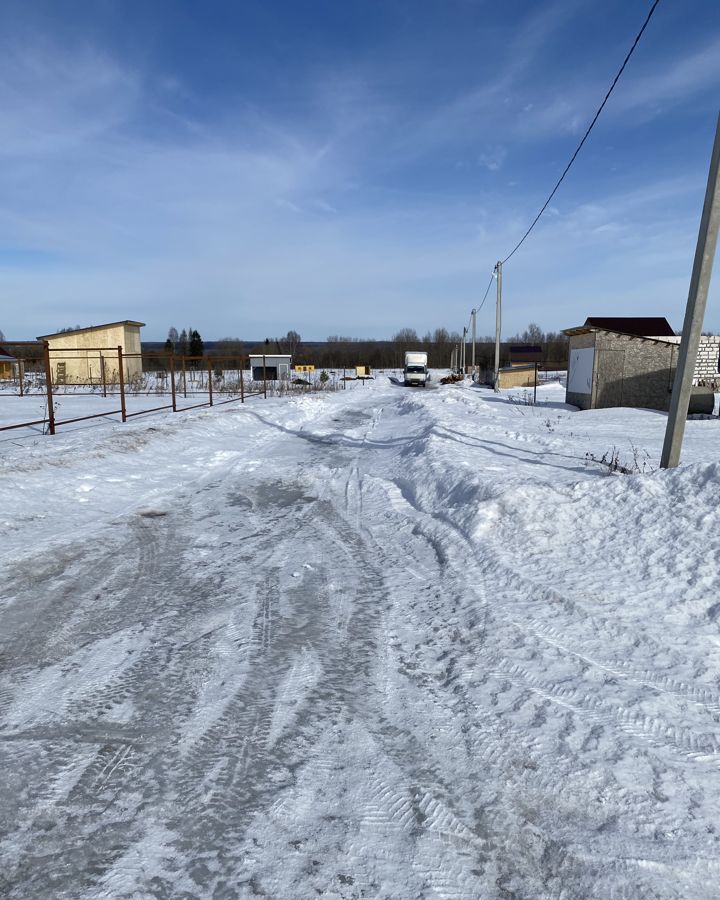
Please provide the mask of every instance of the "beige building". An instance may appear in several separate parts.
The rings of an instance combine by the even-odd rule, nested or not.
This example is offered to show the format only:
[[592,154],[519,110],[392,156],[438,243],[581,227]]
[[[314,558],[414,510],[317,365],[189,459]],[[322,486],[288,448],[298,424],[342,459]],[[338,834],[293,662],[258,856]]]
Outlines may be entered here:
[[498,372],[498,386],[500,389],[521,387],[532,387],[536,385],[536,376],[535,365],[519,363],[514,363],[507,367],[500,368]]
[[564,330],[569,339],[569,354],[566,402],[585,410],[618,407],[630,407],[668,410],[677,362],[678,350],[673,331],[666,319],[655,317],[588,317],[584,325]]
[[5,380],[14,378],[17,370],[18,364],[16,359],[2,347],[0,347],[0,379]]
[[50,363],[53,381],[59,384],[101,384],[104,380],[108,382],[116,381],[118,377],[118,347],[122,348],[124,359],[124,377],[126,381],[142,374],[140,327],[144,327],[144,323],[128,320],[38,336],[36,340],[48,342],[50,353]]

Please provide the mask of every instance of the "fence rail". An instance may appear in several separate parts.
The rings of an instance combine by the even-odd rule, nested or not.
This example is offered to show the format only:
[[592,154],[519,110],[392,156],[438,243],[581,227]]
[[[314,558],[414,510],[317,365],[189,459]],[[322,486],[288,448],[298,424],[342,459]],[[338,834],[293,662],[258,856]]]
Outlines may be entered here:
[[[254,396],[267,397],[268,387],[263,357],[263,381],[246,384],[245,367],[249,362],[248,356],[179,356],[162,352],[126,353],[122,347],[51,348],[48,342],[7,342],[3,345],[19,355],[0,359],[11,371],[9,382],[17,385],[17,397],[32,395],[45,398],[44,417],[0,426],[0,432],[42,425],[44,432],[54,435],[60,427],[79,422],[119,415],[123,423],[134,417],[165,410],[176,413],[200,408],[239,402]],[[60,396],[118,398],[120,407],[61,419],[55,415]],[[133,398],[152,395],[170,398],[170,402],[147,408],[133,409]],[[208,398],[185,406],[181,401],[200,397]],[[226,370],[223,363],[231,363]]]

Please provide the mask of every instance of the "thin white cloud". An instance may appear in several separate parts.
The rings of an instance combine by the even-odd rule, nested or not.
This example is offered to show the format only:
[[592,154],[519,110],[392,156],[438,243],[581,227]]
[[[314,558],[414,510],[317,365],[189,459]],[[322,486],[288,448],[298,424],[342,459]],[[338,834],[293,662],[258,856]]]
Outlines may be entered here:
[[[460,121],[469,109],[502,107],[509,80],[492,84],[439,111],[426,130],[409,128],[405,145],[398,138],[408,119],[392,116],[393,104],[358,79],[326,88],[309,121],[295,122],[245,108],[231,121],[195,123],[165,108],[169,120],[162,136],[144,126],[162,101],[147,85],[147,79],[97,51],[67,53],[29,47],[22,67],[10,56],[0,57],[0,97],[5,107],[0,184],[0,241],[11,261],[0,273],[4,333],[20,339],[69,323],[134,318],[148,322],[148,337],[162,337],[170,323],[193,320],[207,338],[230,332],[252,338],[295,327],[308,338],[346,329],[348,310],[359,308],[377,338],[409,323],[421,330],[452,322],[453,308],[465,312],[478,302],[497,252],[513,245],[535,212],[526,196],[515,190],[511,208],[499,194],[483,194],[482,209],[464,197],[442,197],[427,184],[396,185],[393,192],[376,188],[368,174],[378,164],[401,167],[404,150],[415,142],[423,152],[457,136],[438,133]],[[697,178],[650,184],[575,208],[563,203],[563,215],[544,221],[508,270],[508,330],[527,324],[517,293],[538,294],[543,277],[556,282],[558,253],[573,262],[562,283],[580,291],[582,267],[597,272],[612,251],[616,272],[631,272],[634,280],[644,278],[659,291],[651,302],[671,302],[661,286],[663,273],[674,278],[681,252],[692,242],[683,197],[698,190]],[[504,165],[504,144],[485,136],[477,162],[487,167]],[[14,249],[35,251],[48,257],[43,268],[11,256]],[[550,302],[546,328],[574,323],[549,318],[558,315]],[[529,66],[534,45],[527,39],[524,58]],[[612,227],[618,227],[621,241],[610,247]],[[672,224],[667,210],[680,207]]]
[[[656,115],[661,108],[682,103],[704,92],[717,89],[720,84],[720,39],[714,39],[692,52],[681,51],[673,60],[658,55],[639,75],[634,59],[624,74],[603,113],[603,120],[621,120],[624,126],[637,127]],[[561,95],[556,87],[546,86],[534,93],[532,102],[518,101],[517,107],[520,111],[515,118],[515,133],[527,141],[538,141],[560,134],[579,134],[586,128],[603,97],[612,73],[595,71],[591,79],[587,74],[578,82],[563,85]]]
[[717,92],[720,82],[720,38],[715,38],[693,53],[678,55],[674,60],[658,60],[652,71],[640,76],[630,78],[619,92],[615,104],[617,110],[634,112],[654,104],[681,102],[701,92],[711,89]]
[[112,131],[126,121],[140,95],[140,82],[134,74],[124,69],[107,56],[86,47],[69,56],[45,45],[17,48],[4,43],[0,48],[0,107],[4,110],[0,122],[0,158],[19,157],[30,159],[57,154],[67,154]]
[[479,165],[493,172],[498,171],[502,166],[507,156],[507,148],[503,146],[497,146],[487,149],[479,154],[477,160]]

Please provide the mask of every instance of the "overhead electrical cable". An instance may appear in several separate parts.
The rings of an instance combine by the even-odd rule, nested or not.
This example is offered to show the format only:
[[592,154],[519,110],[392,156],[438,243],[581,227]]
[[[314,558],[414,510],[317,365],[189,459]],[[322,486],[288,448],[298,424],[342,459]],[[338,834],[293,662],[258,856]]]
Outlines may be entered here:
[[503,265],[514,255],[529,235],[539,220],[563,181],[592,130],[638,44],[660,0],[654,0],[645,20],[611,85],[578,146],[553,189],[537,215],[520,240],[508,255],[502,261]]
[[475,312],[479,312],[482,308],[486,300],[495,277],[494,273],[490,275],[490,280],[486,289],[483,299]]

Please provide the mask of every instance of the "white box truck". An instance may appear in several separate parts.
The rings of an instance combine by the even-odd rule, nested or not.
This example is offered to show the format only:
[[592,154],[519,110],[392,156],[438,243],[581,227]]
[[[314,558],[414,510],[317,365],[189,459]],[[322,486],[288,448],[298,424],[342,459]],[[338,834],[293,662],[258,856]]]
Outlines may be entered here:
[[416,385],[421,385],[425,387],[428,379],[427,362],[427,352],[420,352],[409,351],[405,353],[404,382],[405,386]]

